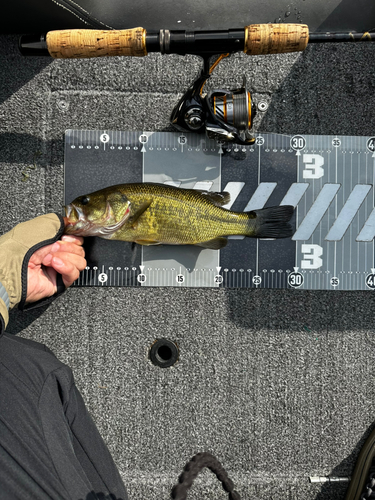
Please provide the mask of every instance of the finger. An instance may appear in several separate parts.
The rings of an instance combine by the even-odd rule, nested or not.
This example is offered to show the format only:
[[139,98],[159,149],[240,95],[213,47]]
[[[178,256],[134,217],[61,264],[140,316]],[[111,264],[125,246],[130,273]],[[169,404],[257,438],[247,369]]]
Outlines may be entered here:
[[52,256],[52,262],[51,260],[52,264],[55,258],[56,258],[62,261],[65,265],[71,264],[76,267],[80,270],[83,270],[86,266],[87,265],[86,260],[83,255],[78,255],[70,252],[58,251],[60,252],[53,253]]
[[86,255],[84,249],[81,245],[74,242],[60,241],[55,244],[51,250],[51,253],[55,253],[62,252],[70,253],[82,256]]
[[48,255],[61,251],[71,253],[79,255],[84,256],[85,252],[82,246],[82,238],[75,238],[74,241],[62,241],[56,242],[50,245],[43,246],[32,254],[30,261],[36,265],[43,264],[48,266],[52,258]]
[[74,281],[78,279],[80,272],[87,266],[86,260],[82,257],[75,255],[69,254],[69,258],[67,258],[67,255],[62,252],[57,255],[54,255],[51,261],[51,267],[61,274],[64,283],[66,287],[69,287]]
[[79,270],[83,270],[87,265],[83,248],[82,247],[72,243],[61,244],[61,242],[54,244],[50,250],[51,250],[42,260],[41,264],[46,267],[54,267],[52,262],[55,257],[57,258],[65,264],[70,263],[77,267]]
[[36,265],[42,264],[46,257],[46,256],[52,252],[56,251],[60,248],[58,243],[54,243],[54,244],[44,246],[34,252],[30,258],[30,263]]
[[54,255],[62,254],[66,254],[66,258],[69,258],[69,255],[76,255],[82,257],[86,256],[83,247],[78,245],[74,243],[69,243],[57,242],[52,245],[43,248],[39,254],[36,251],[33,256],[33,260],[35,264],[42,264],[45,266],[50,266],[52,259]]
[[78,245],[83,245],[84,239],[85,238],[73,235],[63,235],[61,239],[61,240],[65,242],[69,242],[74,243]]

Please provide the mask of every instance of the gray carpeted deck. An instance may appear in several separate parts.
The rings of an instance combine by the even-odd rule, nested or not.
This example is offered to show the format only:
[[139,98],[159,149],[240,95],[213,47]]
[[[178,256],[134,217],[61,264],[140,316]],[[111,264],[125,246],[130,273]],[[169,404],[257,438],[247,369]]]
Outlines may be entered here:
[[[12,313],[8,331],[45,343],[73,369],[76,380],[126,482],[131,500],[166,500],[186,461],[198,451],[211,451],[223,463],[244,499],[331,500],[344,498],[347,484],[312,485],[307,478],[313,475],[350,476],[359,449],[375,422],[374,396],[375,334],[373,325],[375,298],[371,292],[329,292],[201,289],[70,289],[44,312]],[[63,135],[66,128],[88,128],[130,130],[169,130],[169,112],[199,69],[198,58],[154,55],[141,59],[111,59],[56,62],[45,58],[25,59],[18,54],[16,35],[1,36],[0,41],[0,232],[8,231],[14,224],[49,211],[60,211],[63,200]],[[212,86],[228,88],[239,86],[245,73],[255,100],[265,98],[271,103],[266,114],[258,114],[256,130],[281,133],[375,135],[375,45],[332,45],[308,47],[304,54],[258,57],[234,56],[220,64],[212,80]],[[180,347],[180,362],[168,370],[157,369],[147,358],[152,341],[162,336],[175,341]],[[219,500],[227,497],[208,471],[194,484],[189,499]]]

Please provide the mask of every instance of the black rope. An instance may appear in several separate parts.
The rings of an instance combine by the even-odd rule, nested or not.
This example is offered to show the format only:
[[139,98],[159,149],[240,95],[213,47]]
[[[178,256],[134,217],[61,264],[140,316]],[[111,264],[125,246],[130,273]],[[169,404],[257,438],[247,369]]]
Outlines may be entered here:
[[200,471],[207,467],[214,473],[221,482],[224,490],[229,493],[229,500],[241,500],[239,494],[234,489],[234,484],[221,464],[212,454],[205,452],[196,454],[185,466],[183,472],[179,478],[179,483],[174,486],[171,493],[171,498],[174,500],[186,500],[188,491],[191,487],[195,479],[198,475]]

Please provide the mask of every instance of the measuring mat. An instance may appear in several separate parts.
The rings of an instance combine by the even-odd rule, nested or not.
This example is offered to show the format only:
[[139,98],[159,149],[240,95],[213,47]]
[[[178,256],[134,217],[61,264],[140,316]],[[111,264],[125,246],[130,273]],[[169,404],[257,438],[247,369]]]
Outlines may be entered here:
[[220,144],[201,135],[175,132],[142,132],[67,130],[65,136],[65,205],[80,196],[112,185],[139,182],[165,183],[179,187],[231,192],[231,201],[224,207],[236,211],[248,211],[274,205],[293,205],[296,209],[291,222],[296,229],[292,238],[276,240],[230,237],[227,246],[219,251],[191,246],[141,246],[125,242],[104,240],[92,237],[84,239],[88,266],[73,286],[178,286],[201,287],[282,288],[352,290],[375,290],[375,202],[374,182],[375,170],[375,137],[258,134],[252,146]]

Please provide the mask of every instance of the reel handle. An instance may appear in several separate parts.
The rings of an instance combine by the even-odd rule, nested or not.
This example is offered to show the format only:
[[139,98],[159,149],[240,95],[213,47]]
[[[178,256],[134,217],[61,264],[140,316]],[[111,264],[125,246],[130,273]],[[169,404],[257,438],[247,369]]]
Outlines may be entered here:
[[121,30],[103,30],[81,29],[58,30],[48,32],[46,36],[47,50],[53,58],[87,58],[109,56],[143,56],[147,55],[146,44],[146,30],[140,27],[136,28]]
[[286,24],[255,24],[245,27],[245,45],[244,52],[249,55],[275,54],[301,51],[305,50],[309,40],[309,30],[307,25],[301,24]]

